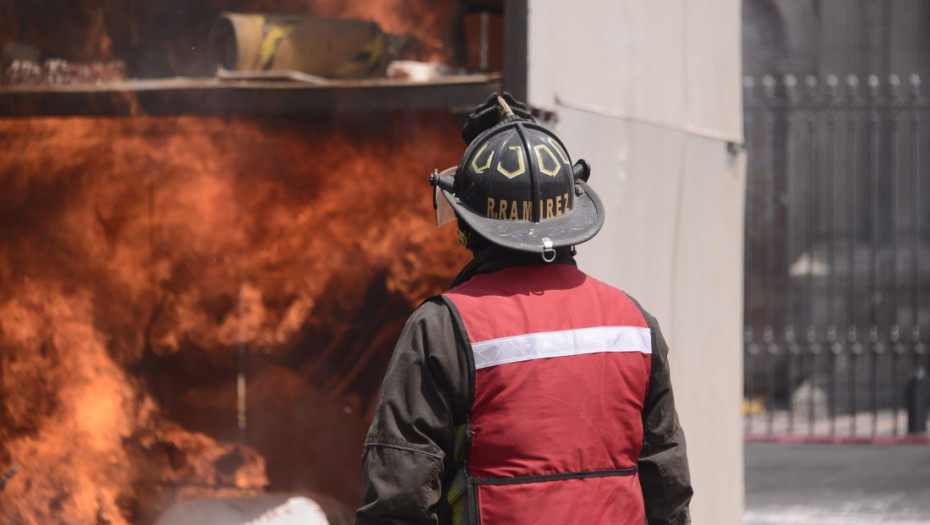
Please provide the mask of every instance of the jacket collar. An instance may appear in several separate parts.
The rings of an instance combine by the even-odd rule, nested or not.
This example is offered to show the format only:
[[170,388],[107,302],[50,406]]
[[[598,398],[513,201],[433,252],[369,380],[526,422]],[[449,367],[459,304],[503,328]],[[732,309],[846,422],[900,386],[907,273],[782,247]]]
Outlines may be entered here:
[[547,263],[542,260],[541,254],[512,250],[495,245],[491,245],[477,253],[474,257],[460,272],[453,281],[450,288],[462,284],[476,275],[496,272],[505,268],[516,266],[551,264],[568,264],[577,266],[569,248],[561,248],[557,250],[556,258],[552,263]]

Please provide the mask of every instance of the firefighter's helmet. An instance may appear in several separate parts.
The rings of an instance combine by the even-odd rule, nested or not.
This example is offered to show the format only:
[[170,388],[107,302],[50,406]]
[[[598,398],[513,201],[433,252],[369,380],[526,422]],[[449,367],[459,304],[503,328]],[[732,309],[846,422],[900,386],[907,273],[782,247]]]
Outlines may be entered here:
[[442,207],[447,202],[456,216],[475,232],[495,244],[516,250],[540,253],[546,258],[553,256],[555,248],[575,245],[591,239],[604,223],[604,207],[597,195],[587,184],[590,169],[585,161],[580,160],[573,165],[565,147],[556,135],[531,119],[521,118],[509,112],[505,100],[499,99],[507,118],[473,138],[458,166],[439,174],[435,172],[430,182],[436,187],[436,204]]

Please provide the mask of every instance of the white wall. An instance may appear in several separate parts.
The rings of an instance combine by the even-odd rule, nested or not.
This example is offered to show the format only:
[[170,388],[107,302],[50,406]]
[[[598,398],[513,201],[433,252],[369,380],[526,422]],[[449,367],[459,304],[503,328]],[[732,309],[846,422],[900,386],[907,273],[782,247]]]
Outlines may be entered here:
[[671,366],[679,414],[687,436],[695,495],[692,505],[693,523],[742,524],[743,494],[743,457],[741,420],[743,220],[744,178],[743,155],[728,152],[727,142],[742,143],[742,125],[740,75],[740,0],[591,0],[578,2],[530,1],[528,27],[528,100],[531,105],[553,111],[557,120],[554,126],[575,159],[584,157],[592,166],[591,183],[606,203],[607,217],[603,231],[593,240],[579,247],[581,268],[595,276],[628,291],[658,318],[671,348]]

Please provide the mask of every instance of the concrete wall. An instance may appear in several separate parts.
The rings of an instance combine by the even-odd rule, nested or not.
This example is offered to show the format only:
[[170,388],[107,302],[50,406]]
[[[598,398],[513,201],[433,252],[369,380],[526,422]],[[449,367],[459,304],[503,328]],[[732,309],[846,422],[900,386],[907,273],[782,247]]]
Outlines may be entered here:
[[693,523],[737,524],[742,522],[743,468],[741,417],[744,155],[730,152],[728,143],[742,143],[742,117],[740,75],[740,0],[605,0],[582,2],[530,2],[528,24],[528,102],[555,113],[554,125],[575,159],[584,158],[592,164],[592,183],[607,205],[606,225],[599,236],[579,248],[582,269],[631,293],[658,318],[671,347],[671,365],[679,413],[687,435],[695,495],[692,506]]

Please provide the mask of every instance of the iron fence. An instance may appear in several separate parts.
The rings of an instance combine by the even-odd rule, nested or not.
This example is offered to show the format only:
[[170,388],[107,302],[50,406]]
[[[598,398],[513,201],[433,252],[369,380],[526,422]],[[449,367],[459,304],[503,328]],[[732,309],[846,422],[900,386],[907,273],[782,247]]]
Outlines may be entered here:
[[748,157],[746,206],[744,392],[745,433],[750,439],[783,436],[807,439],[926,439],[928,394],[926,372],[929,365],[926,335],[930,329],[930,209],[924,194],[930,186],[925,152],[930,138],[927,100],[921,95],[921,80],[915,74],[902,83],[898,77],[798,78],[788,75],[744,78],[745,132]]

